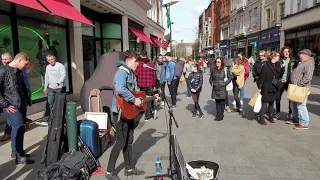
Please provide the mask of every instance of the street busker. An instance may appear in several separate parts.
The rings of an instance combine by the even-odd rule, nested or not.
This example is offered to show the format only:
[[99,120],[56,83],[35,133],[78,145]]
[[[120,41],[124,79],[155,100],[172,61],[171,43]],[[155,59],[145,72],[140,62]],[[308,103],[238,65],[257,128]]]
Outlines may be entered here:
[[202,90],[203,80],[203,74],[201,70],[200,69],[198,64],[193,64],[192,67],[192,72],[188,77],[188,83],[187,83],[191,91],[191,95],[194,102],[194,108],[193,115],[191,116],[196,117],[197,115],[197,110],[199,113],[199,118],[203,118],[204,115],[201,109],[199,104],[199,100],[200,94]]

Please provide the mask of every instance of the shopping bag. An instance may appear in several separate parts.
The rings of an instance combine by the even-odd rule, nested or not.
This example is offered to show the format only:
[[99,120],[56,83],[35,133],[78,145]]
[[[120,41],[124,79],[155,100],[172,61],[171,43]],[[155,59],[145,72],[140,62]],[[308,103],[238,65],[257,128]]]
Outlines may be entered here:
[[262,104],[261,100],[262,96],[263,95],[259,94],[255,102],[254,107],[254,111],[255,113],[259,113],[261,108]]
[[[229,91],[233,90],[233,85],[232,81],[226,86],[226,90]],[[224,82],[226,82],[228,80],[227,73],[227,68],[224,68],[225,74]]]
[[182,74],[179,81],[179,87],[182,87],[182,85],[185,80],[185,78],[183,74]]
[[287,94],[287,99],[290,101],[294,102],[303,103],[307,97],[308,93],[310,92],[310,88],[306,87],[301,87],[293,84],[289,84]]
[[248,104],[252,107],[254,107],[255,103],[257,99],[260,94],[261,93],[257,92],[255,94],[251,99]]

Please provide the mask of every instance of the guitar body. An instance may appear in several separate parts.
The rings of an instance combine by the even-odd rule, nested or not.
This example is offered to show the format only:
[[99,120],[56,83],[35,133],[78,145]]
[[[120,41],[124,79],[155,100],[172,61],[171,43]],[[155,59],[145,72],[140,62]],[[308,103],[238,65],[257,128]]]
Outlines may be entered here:
[[117,105],[118,109],[121,109],[121,119],[133,120],[141,111],[145,111],[147,109],[146,94],[145,92],[141,91],[130,91],[135,97],[136,98],[140,98],[142,101],[142,105],[139,107],[135,106],[133,103],[125,101],[122,97],[118,95],[116,98]]

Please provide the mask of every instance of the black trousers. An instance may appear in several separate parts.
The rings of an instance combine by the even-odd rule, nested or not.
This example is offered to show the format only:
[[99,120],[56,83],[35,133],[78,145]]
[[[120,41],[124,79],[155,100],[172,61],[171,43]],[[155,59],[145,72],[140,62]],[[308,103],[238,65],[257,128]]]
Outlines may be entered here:
[[194,93],[192,92],[191,91],[191,96],[194,102],[194,109],[193,114],[197,114],[197,110],[200,114],[204,114],[203,113],[200,107],[199,103],[199,99],[201,91],[198,91]]
[[241,105],[239,96],[240,90],[235,80],[233,80],[233,90],[234,98],[236,102],[237,109],[241,109]]
[[179,81],[178,79],[174,79],[169,86],[169,84],[168,84],[170,95],[171,95],[172,105],[176,105],[176,100],[177,102],[176,98],[177,96],[177,92]]
[[[281,83],[280,92],[280,99],[277,99],[276,102],[276,107],[277,113],[280,113],[281,111],[281,101],[282,95],[285,90],[287,90],[288,86],[288,83]],[[290,104],[290,100],[289,102],[289,114],[292,114],[292,110]]]
[[163,102],[165,98],[165,88],[166,82],[162,82],[164,83],[161,83],[160,87],[161,91],[161,98]]
[[270,119],[272,117],[273,117],[274,101],[270,102],[266,102],[262,101],[262,106],[260,112],[260,116],[261,118],[264,117],[265,111],[268,106],[268,111]]
[[224,113],[226,102],[226,100],[224,99],[215,99],[216,105],[216,118],[224,118]]
[[117,113],[113,113],[114,121],[115,121],[116,135],[116,141],[111,151],[107,169],[108,172],[114,173],[115,171],[115,165],[120,154],[120,153],[122,149],[124,159],[125,169],[129,170],[135,167],[134,166],[132,156],[132,148],[134,136],[134,120],[121,120],[121,118],[118,122],[118,115]]
[[[145,117],[149,117],[151,116],[154,109],[154,101],[147,101],[147,108],[145,112]],[[149,87],[145,88],[140,88],[141,91],[145,92],[147,96],[154,96],[153,88],[152,87]]]

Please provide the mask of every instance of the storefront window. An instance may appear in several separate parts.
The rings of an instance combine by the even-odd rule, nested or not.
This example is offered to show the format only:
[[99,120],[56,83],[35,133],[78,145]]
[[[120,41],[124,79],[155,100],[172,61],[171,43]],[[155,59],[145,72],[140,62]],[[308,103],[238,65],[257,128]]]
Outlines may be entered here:
[[102,41],[98,40],[96,42],[96,58],[97,62],[98,62],[102,54],[101,47],[101,42]]
[[10,12],[11,11],[11,7],[10,3],[5,1],[1,1],[0,11],[1,9],[1,11]]
[[103,26],[103,38],[117,39],[121,39],[122,38],[121,31],[122,33],[121,29],[121,25],[120,24],[110,23],[104,23]]
[[104,53],[115,51],[121,52],[122,51],[121,48],[121,40],[108,39],[104,39],[103,42],[103,47]]
[[101,23],[100,23],[96,21],[95,20],[94,26],[95,24],[95,37],[100,38],[101,38]]
[[11,29],[10,20],[9,16],[0,15],[0,57],[3,53],[8,52],[13,56],[14,56],[12,40],[12,36]]
[[[46,65],[46,61],[45,56],[41,56],[41,52],[45,51],[50,52],[56,56],[58,62],[62,63],[65,67],[67,73],[68,71],[67,44],[66,29],[41,23],[34,21],[26,20],[22,20],[18,19],[18,33],[19,45],[20,51],[28,53],[31,59],[33,66],[32,70],[28,73],[28,77],[30,84],[32,92],[32,98],[33,100],[45,97],[47,96],[43,93],[44,83],[44,76]],[[68,72],[65,80],[65,84],[67,92],[69,91]]]

